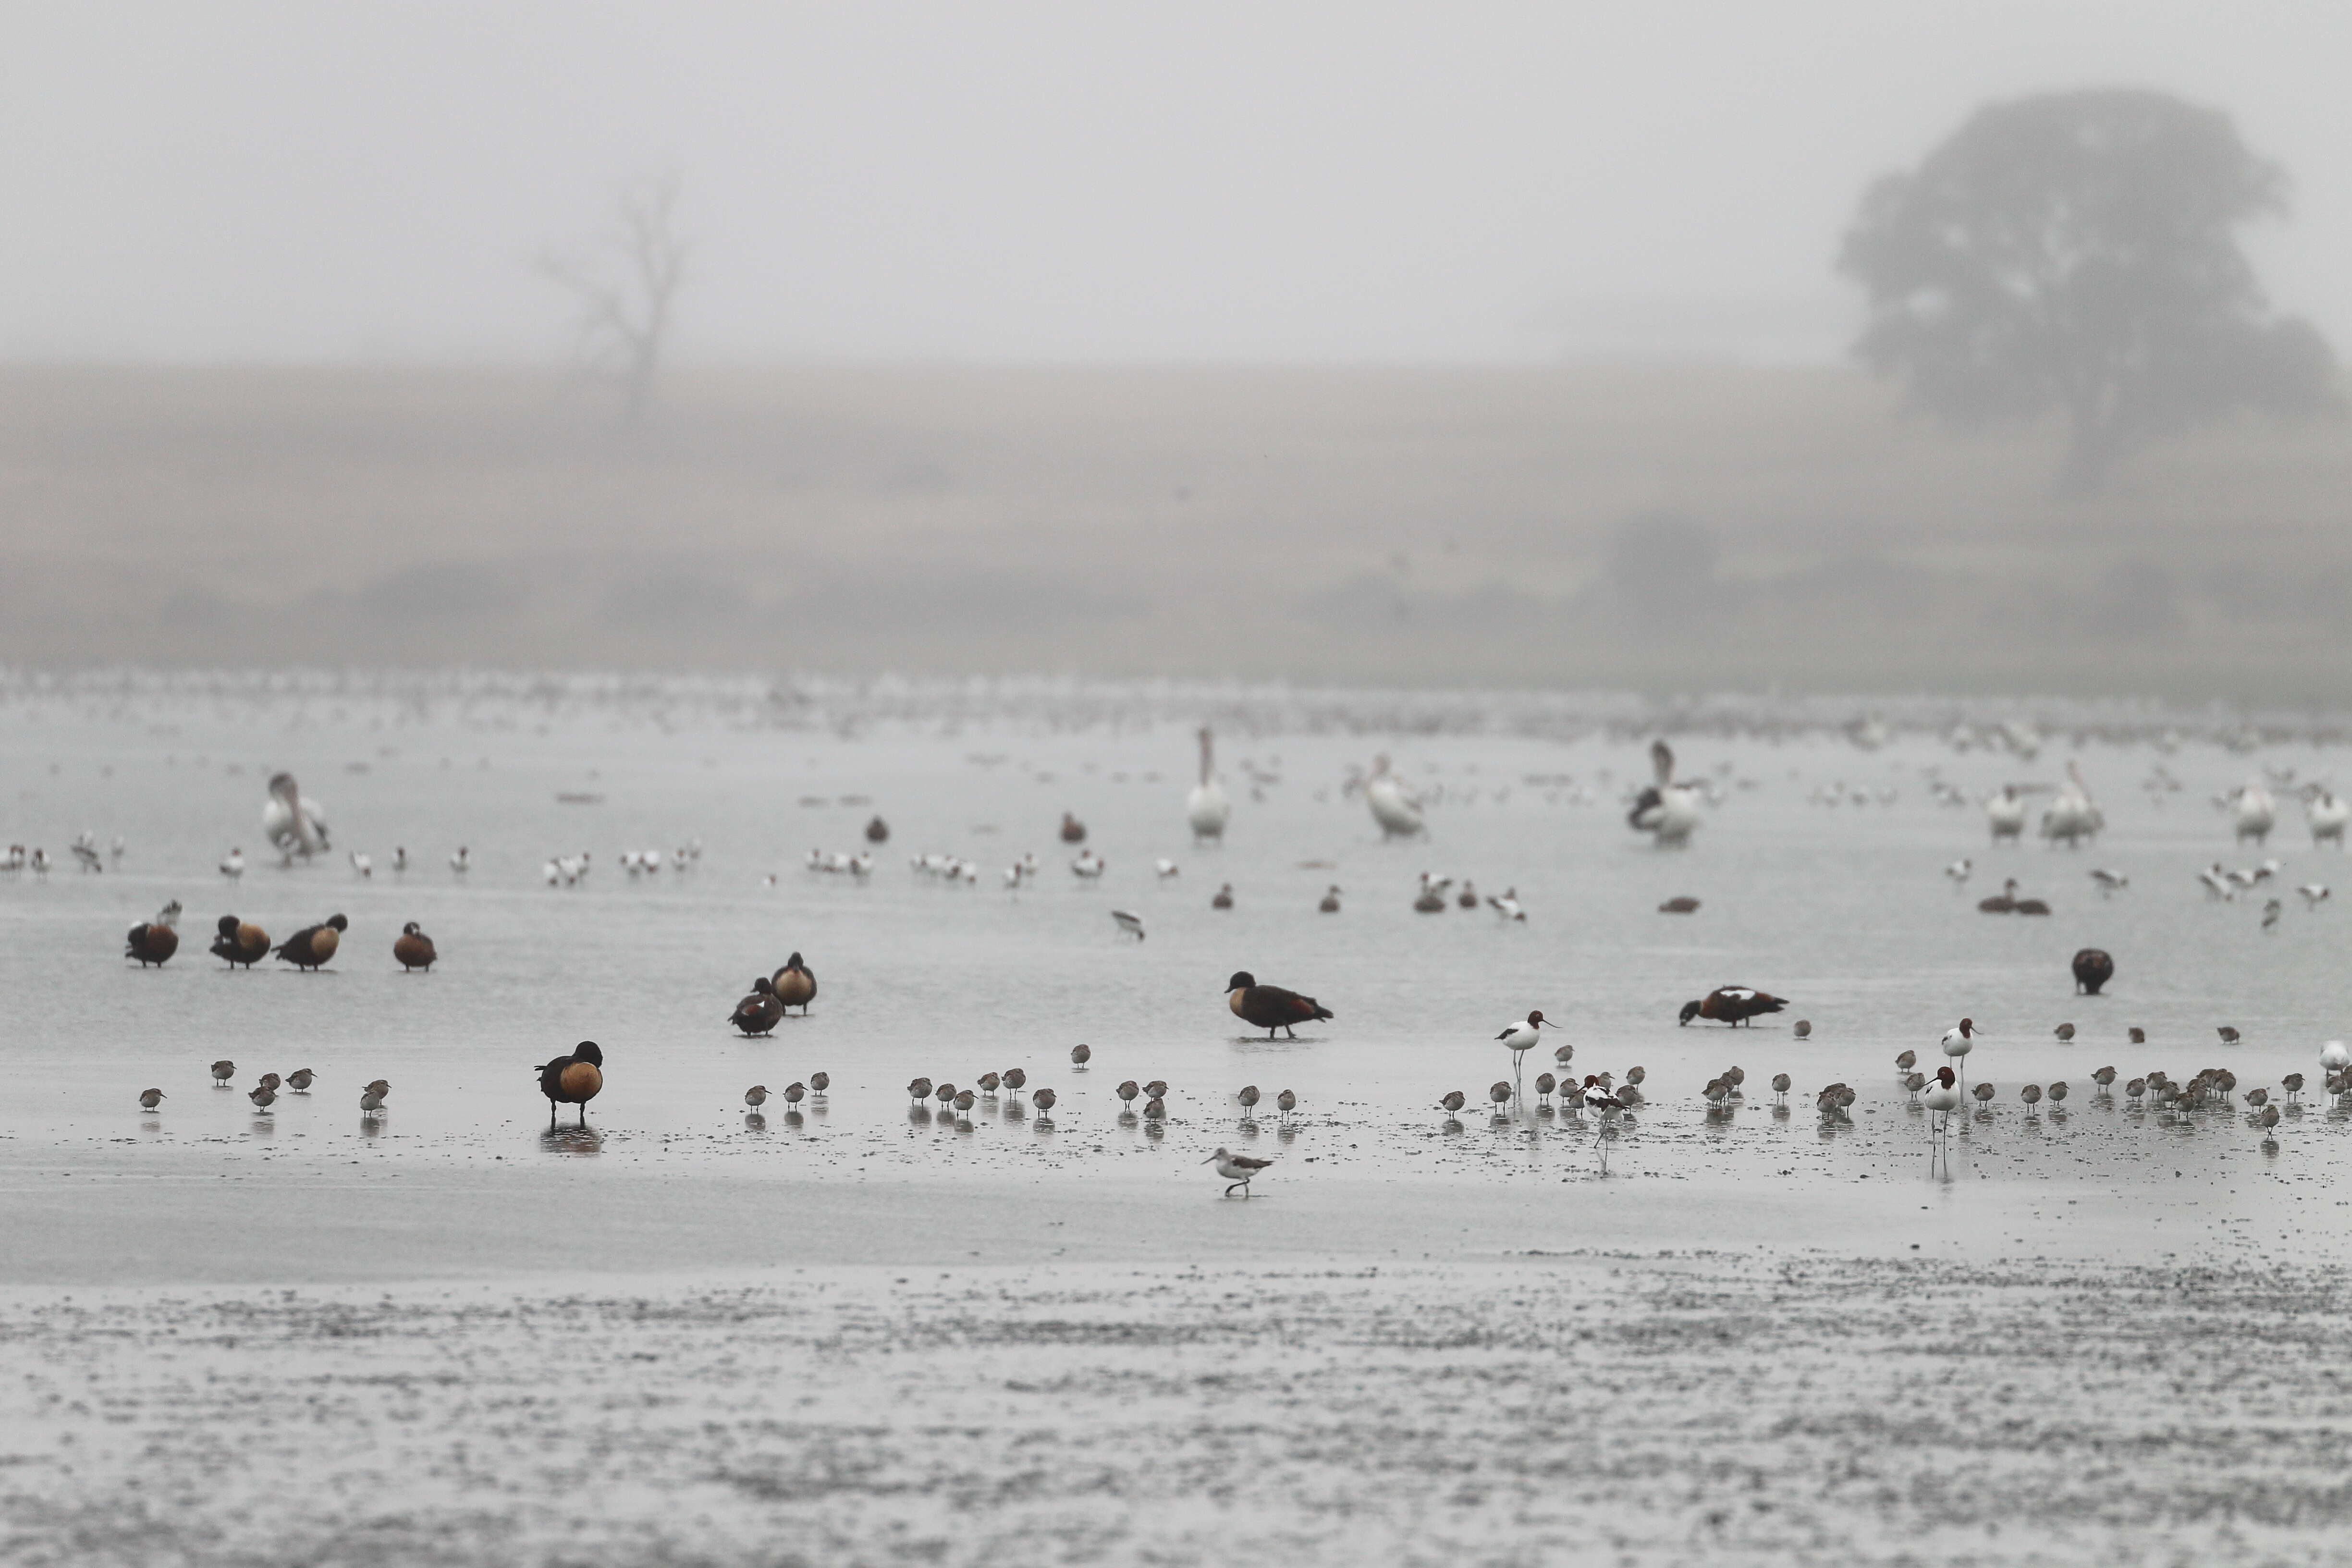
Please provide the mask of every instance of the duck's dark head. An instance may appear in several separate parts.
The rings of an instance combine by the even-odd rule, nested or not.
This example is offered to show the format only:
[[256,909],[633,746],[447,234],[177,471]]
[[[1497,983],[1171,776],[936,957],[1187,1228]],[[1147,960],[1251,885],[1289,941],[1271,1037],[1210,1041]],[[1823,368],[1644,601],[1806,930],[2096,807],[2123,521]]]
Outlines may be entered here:
[[804,967],[802,953],[796,951],[790,955],[784,967],[788,970],[799,970]]
[[421,935],[421,928],[418,922],[409,921],[403,926],[403,934],[410,936]]
[[1256,984],[1254,975],[1248,972],[1236,972],[1229,979],[1227,988],[1229,994],[1233,991],[1253,987]]
[[340,932],[348,930],[348,921],[346,916],[339,912],[330,917],[325,923]]
[[594,1041],[582,1041],[575,1049],[571,1059],[576,1062],[583,1062],[602,1068],[604,1058],[600,1048]]
[[1701,1013],[1703,1005],[1700,1001],[1694,1000],[1685,1003],[1680,1010],[1678,1023],[1685,1026],[1691,1020]]
[[216,924],[217,932],[223,937],[235,937],[240,922],[237,917],[233,914],[226,914],[220,918]]
[[774,988],[771,979],[765,975],[755,978],[751,987],[755,994],[773,994]]

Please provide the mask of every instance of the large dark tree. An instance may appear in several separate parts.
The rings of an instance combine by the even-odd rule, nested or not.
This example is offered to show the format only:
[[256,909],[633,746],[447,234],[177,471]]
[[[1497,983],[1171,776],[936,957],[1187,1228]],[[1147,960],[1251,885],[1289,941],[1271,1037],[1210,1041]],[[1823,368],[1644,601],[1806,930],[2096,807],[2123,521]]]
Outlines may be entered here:
[[2227,115],[2151,90],[2116,89],[2047,94],[1985,106],[1914,171],[1884,175],[1865,194],[1839,264],[1868,291],[1870,318],[1856,352],[1874,371],[1905,378],[1913,405],[1964,427],[2061,411],[2071,424],[2072,445],[2061,482],[2071,490],[2095,489],[2117,459],[2149,442],[2245,408],[2285,416],[2315,412],[2334,403],[2332,353],[2306,321],[2273,316],[2234,234],[2243,223],[2285,214],[2286,178],[2277,165],[2249,152]]

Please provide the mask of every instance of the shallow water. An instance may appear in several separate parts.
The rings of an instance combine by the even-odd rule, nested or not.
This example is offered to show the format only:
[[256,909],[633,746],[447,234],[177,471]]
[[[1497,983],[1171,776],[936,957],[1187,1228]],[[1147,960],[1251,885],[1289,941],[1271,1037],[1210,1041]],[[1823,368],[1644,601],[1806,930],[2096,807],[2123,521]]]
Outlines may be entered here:
[[[63,866],[0,881],[1,1058],[16,1098],[0,1146],[1,1283],[25,1289],[13,1336],[98,1385],[136,1373],[58,1330],[60,1303],[97,1286],[152,1354],[207,1310],[184,1291],[473,1279],[525,1317],[585,1276],[665,1275],[630,1289],[664,1300],[721,1270],[831,1268],[871,1293],[897,1268],[1014,1269],[1046,1296],[1118,1266],[1223,1268],[1234,1289],[1308,1258],[1419,1269],[1421,1282],[1300,1342],[1317,1355],[1513,1256],[1708,1254],[1767,1270],[1809,1258],[2047,1284],[2088,1269],[2205,1268],[2234,1280],[2352,1265],[2345,1188],[2352,1124],[2314,1094],[2265,1141],[2239,1105],[2176,1115],[2095,1093],[2090,1072],[2231,1068],[2244,1091],[2301,1069],[2347,1026],[2336,901],[2306,912],[2294,885],[2335,878],[2342,855],[2309,847],[2291,800],[2266,852],[2236,846],[2208,798],[2264,767],[2325,777],[2340,752],[2306,736],[2244,751],[2113,730],[2022,758],[1948,744],[1940,721],[1867,752],[1813,721],[1681,733],[1682,770],[1724,784],[1690,848],[1662,852],[1625,828],[1622,798],[1647,773],[1646,736],[1622,718],[1444,720],[1394,731],[1395,713],[1323,698],[1226,718],[1220,762],[1237,810],[1222,847],[1189,842],[1190,722],[1164,691],[919,703],[888,689],[821,701],[710,700],[698,688],[348,689],[234,684],[11,690],[0,711],[0,837],[46,846]],[[1649,1106],[1611,1137],[1590,1115],[1484,1096],[1511,1068],[1493,1034],[1532,1006],[1562,1024],[1579,1071],[1646,1068]],[[2111,825],[2094,847],[1990,847],[1979,810],[1937,804],[1931,775],[1968,792],[2056,776],[2078,761]],[[1967,1066],[1999,1089],[1992,1110],[1961,1117],[1940,1163],[1892,1067],[1966,1013],[1989,1034]],[[352,930],[326,972],[227,971],[204,951],[225,910],[283,934],[340,910]],[[257,840],[264,780],[285,767],[326,807],[335,853],[282,868]],[[1338,1016],[1291,1042],[1239,1029],[1222,996],[1237,968],[1317,995]],[[725,1020],[748,981],[802,950],[823,987],[809,1016],[746,1041]],[[1345,779],[1381,751],[1433,799],[1425,841],[1385,844]],[[582,1130],[549,1132],[534,1067],[584,1037],[604,1045],[608,1081]],[[901,1085],[1017,1067],[1062,1097],[1049,1120],[1014,1095],[983,1100],[968,1120],[912,1110]],[[1677,1027],[1679,1003],[1736,982],[1792,998],[1754,1028]],[[1423,869],[1517,890],[1529,919],[1410,907]],[[1432,1511],[1310,1532],[1312,1561],[1385,1541],[1434,1552]],[[158,971],[121,959],[122,930],[174,897],[185,904],[180,955]],[[1202,1159],[1221,1143],[1280,1156],[1250,1199],[1226,1202]],[[805,871],[808,848],[852,850],[877,810],[893,828],[869,879]],[[661,1539],[718,1542],[776,1500],[755,1486],[721,1488],[713,1526]],[[2199,867],[2284,862],[2250,899],[2209,900]],[[2042,920],[1979,915],[1975,901],[2011,874],[2055,909]],[[1066,1542],[1073,1557],[1150,1555],[1131,1516]],[[1054,828],[1069,809],[1110,866],[1098,884],[1076,879]],[[821,1070],[828,1095],[747,1117],[740,1094]],[[401,973],[389,944],[408,919],[434,935],[443,958],[429,974]],[[1160,1077],[1172,1085],[1164,1127],[1124,1115],[1115,1086]],[[2067,962],[2084,944],[2116,956],[2106,996],[2076,996]],[[629,878],[620,852],[692,843],[692,868]],[[646,1519],[616,1503],[587,1562],[636,1549]],[[320,1085],[256,1114],[243,1089],[302,1066]],[[84,828],[127,849],[103,874],[74,870],[65,843]],[[946,886],[907,864],[932,849],[978,862],[978,886]],[[268,1552],[215,1511],[192,1557]],[[651,1374],[604,1396],[694,1402],[708,1389]],[[499,1342],[512,1377],[553,1373],[556,1344]],[[547,1520],[517,1505],[498,1539],[536,1561]],[[1732,1063],[1747,1069],[1746,1102],[1710,1113],[1700,1088]],[[1852,1116],[1823,1121],[1811,1091],[1840,1079],[1861,1091]],[[594,868],[576,887],[546,886],[543,862],[585,849]],[[425,1533],[397,1533],[388,1560],[438,1560]],[[36,1409],[25,1455],[76,1431]],[[1015,894],[997,872],[1026,850],[1044,874]],[[357,1086],[393,1081],[387,1114],[362,1120]],[[2072,1090],[2029,1115],[2016,1096],[2027,1079]],[[1141,1371],[1105,1352],[1096,1394]],[[236,844],[252,866],[234,885],[213,867]],[[2093,890],[2093,864],[2130,878],[2113,898]],[[1140,943],[1113,929],[1112,907],[1144,916]],[[1851,1298],[1842,1288],[1807,1310],[1832,1324]],[[1266,1096],[1254,1121],[1232,1099],[1247,1082]],[[1964,889],[1940,873],[1962,854],[1978,866]],[[2061,1356],[2074,1317],[2035,1331]],[[1655,912],[1679,893],[1703,900],[1690,918]],[[234,1089],[209,1083],[216,1057],[237,1062]],[[1870,804],[1816,804],[1835,782]],[[1703,1355],[1661,1375],[1706,1377]]]
[[[2334,901],[2306,914],[2292,885],[2332,875],[2341,855],[2307,847],[2292,805],[2273,841],[2284,919],[2261,931],[2258,900],[2210,901],[2192,879],[2206,861],[2250,864],[2205,798],[2263,766],[2324,773],[2329,750],[2057,746],[2031,763],[1910,735],[1867,752],[1833,735],[1684,741],[1683,767],[1727,784],[1691,848],[1661,852],[1624,827],[1619,798],[1647,768],[1634,740],[1283,734],[1228,742],[1221,763],[1240,801],[1223,847],[1194,848],[1181,816],[1192,742],[1172,723],[835,720],[793,728],[621,703],[21,698],[4,710],[7,837],[61,850],[75,830],[127,839],[116,868],[0,883],[0,972],[16,1019],[0,1049],[18,1100],[0,1156],[18,1201],[57,1202],[62,1181],[129,1187],[104,1204],[143,1245],[90,1248],[92,1275],[234,1276],[246,1251],[270,1278],[364,1268],[365,1238],[318,1238],[293,1258],[212,1203],[206,1184],[299,1207],[321,1184],[436,1183],[493,1164],[601,1182],[1088,1185],[1189,1206],[1214,1184],[1194,1162],[1220,1142],[1282,1152],[1265,1197],[1335,1180],[1460,1191],[1600,1179],[1601,1145],[1589,1119],[1524,1104],[1493,1116],[1483,1091],[1511,1070],[1492,1033],[1531,1005],[1563,1024],[1580,1070],[1647,1068],[1650,1108],[1606,1148],[1610,1176],[1738,1194],[1893,1182],[1948,1205],[2009,1203],[2007,1184],[2080,1186],[2090,1206],[2196,1205],[2272,1232],[2308,1225],[2306,1183],[2333,1179],[2344,1123],[2315,1100],[2281,1126],[2275,1156],[2230,1111],[2173,1116],[2095,1095],[2090,1069],[2231,1068],[2244,1089],[2314,1066],[2317,1043],[2347,1030]],[[2111,823],[2093,848],[1990,847],[1979,811],[1934,803],[1929,771],[1976,795],[2004,779],[2052,777],[2078,759]],[[2000,1088],[1991,1116],[1963,1118],[1943,1184],[1890,1064],[1966,1013],[1990,1035],[1967,1066]],[[329,970],[229,972],[203,952],[211,921],[229,910],[281,934],[341,910],[352,929]],[[283,869],[255,841],[263,780],[288,766],[328,811],[335,854]],[[532,1066],[590,1037],[606,1048],[609,1080],[583,1135],[547,1139]],[[736,1037],[725,1019],[748,981],[800,949],[821,977],[818,1005],[762,1040]],[[1239,1030],[1221,997],[1235,968],[1316,994],[1339,1016],[1293,1042]],[[1426,841],[1385,843],[1343,779],[1381,749],[1436,801]],[[1019,1064],[1062,1097],[1047,1128],[1015,1096],[983,1100],[969,1121],[909,1113],[909,1077],[960,1082]],[[507,1255],[474,1204],[435,1204],[433,1269],[498,1272]],[[1725,982],[1760,985],[1793,1002],[1753,1028],[1676,1027],[1676,1005]],[[1530,919],[1410,908],[1422,868],[1518,891]],[[123,963],[119,932],[171,897],[186,905],[182,953],[160,971]],[[807,848],[852,849],[877,810],[894,831],[867,879],[803,869]],[[802,1110],[743,1114],[744,1086],[782,1087],[822,1068],[835,1087]],[[1985,917],[1974,900],[2007,874],[2055,906],[2050,919]],[[1071,876],[1055,826],[1075,810],[1111,868],[1097,884]],[[1164,1130],[1125,1120],[1113,1088],[1128,1077],[1172,1084]],[[257,1115],[241,1092],[261,1072],[305,1066],[320,1083]],[[2084,944],[2113,951],[2120,972],[2104,997],[2075,996],[2067,961]],[[1301,1115],[1243,1123],[1231,1096],[1244,1082],[1300,1093]],[[402,973],[387,949],[407,919],[422,921],[444,956],[430,974]],[[628,878],[621,850],[701,845],[692,869]],[[1734,1062],[1748,1072],[1745,1107],[1709,1117],[1696,1090]],[[950,888],[908,868],[926,849],[978,861],[982,883]],[[1850,1122],[1823,1125],[1810,1091],[1838,1079],[1863,1091]],[[836,1262],[907,1245],[887,1225],[829,1242]],[[2014,1095],[2023,1080],[2069,1080],[2069,1101],[2029,1117]],[[545,860],[585,849],[594,868],[576,887],[544,886]],[[1807,1239],[1809,1204],[1789,1202],[1755,1239]],[[359,1116],[357,1085],[381,1075],[396,1086],[380,1123]],[[997,872],[1024,851],[1045,868],[1035,884],[1008,894]],[[1815,805],[1833,780],[1892,803]],[[212,868],[233,843],[253,865],[236,886]],[[2103,899],[2084,874],[2095,863],[2131,879]],[[1785,1069],[1799,1090],[1782,1115],[1764,1085]],[[1148,939],[1121,938],[1110,908],[1142,913]],[[2158,798],[2137,786],[2160,764],[2184,786]],[[1964,853],[1980,868],[1964,889],[1938,871]],[[205,1065],[236,1059],[236,1089],[212,1088]],[[43,1268],[72,1278],[72,1249],[49,1241]],[[1676,893],[1702,899],[1691,918],[1654,912]],[[1455,1088],[1473,1108],[1451,1120],[1433,1102]],[[130,1103],[151,1084],[169,1097],[154,1116]],[[1344,911],[1314,909],[1337,882]]]

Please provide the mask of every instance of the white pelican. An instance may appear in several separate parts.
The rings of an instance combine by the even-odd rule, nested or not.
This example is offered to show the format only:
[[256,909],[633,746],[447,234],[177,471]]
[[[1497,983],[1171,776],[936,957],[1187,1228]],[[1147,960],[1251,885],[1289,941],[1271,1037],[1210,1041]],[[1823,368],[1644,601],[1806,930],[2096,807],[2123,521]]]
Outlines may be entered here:
[[2092,800],[2075,763],[2068,762],[2068,781],[2042,814],[2040,830],[2043,837],[2053,844],[2063,841],[2071,848],[2077,847],[2082,837],[2095,837],[2104,826],[2103,814]]
[[2275,808],[2273,797],[2262,783],[2252,780],[2235,793],[2233,814],[2234,833],[2238,842],[2252,837],[2259,845],[2263,843],[2275,822]]
[[1213,772],[1212,731],[1205,725],[1198,732],[1200,753],[1200,780],[1188,795],[1186,813],[1196,840],[1220,840],[1231,816],[1231,805]]
[[2344,846],[2347,823],[2352,823],[2352,803],[2336,796],[2324,785],[2313,784],[2305,792],[2307,822],[2314,847],[2324,841],[2333,841],[2341,849]]
[[2005,784],[1999,795],[1988,797],[1984,805],[1992,840],[1997,843],[2005,838],[2014,842],[2021,837],[2028,816],[2026,804],[2016,784]]
[[1391,772],[1389,758],[1384,754],[1376,757],[1373,769],[1364,786],[1368,806],[1386,837],[1409,837],[1425,831],[1419,802]]
[[1140,916],[1128,910],[1113,909],[1109,913],[1114,923],[1122,933],[1132,935],[1139,942],[1145,939],[1144,924]]
[[1651,832],[1657,846],[1685,846],[1700,821],[1696,800],[1703,786],[1675,782],[1675,754],[1664,740],[1653,742],[1651,752],[1655,779],[1653,784],[1643,789],[1627,816],[1628,825],[1638,830]]
[[318,803],[302,795],[292,774],[281,772],[272,776],[268,785],[269,796],[262,814],[262,827],[268,841],[278,849],[288,863],[298,854],[306,859],[330,847],[327,821]]
[[246,861],[240,847],[234,847],[219,863],[218,868],[221,874],[233,879],[241,879],[246,868]]

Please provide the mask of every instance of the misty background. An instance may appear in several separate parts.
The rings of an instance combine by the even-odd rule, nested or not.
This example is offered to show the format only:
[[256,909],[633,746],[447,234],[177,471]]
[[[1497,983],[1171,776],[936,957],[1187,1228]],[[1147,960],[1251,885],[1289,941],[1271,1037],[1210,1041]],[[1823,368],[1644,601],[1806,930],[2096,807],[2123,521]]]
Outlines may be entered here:
[[[2132,452],[2089,494],[2053,486],[2069,441],[2055,415],[1956,431],[1855,361],[1866,296],[1838,262],[1865,190],[1926,157],[1988,102],[2091,87],[2147,87],[2222,112],[2286,177],[2287,211],[2236,236],[2272,305],[2352,344],[2351,13],[2284,5],[2015,5],[1594,7],[503,5],[20,9],[0,84],[0,508],[12,548],[0,595],[0,658],[30,665],[288,663],[1098,673],[1524,686],[2134,692],[2336,704],[2352,637],[2347,421],[2221,416]],[[628,278],[614,240],[632,195],[668,181],[678,280],[639,417],[583,282]]]

